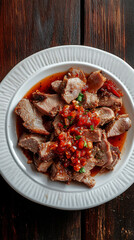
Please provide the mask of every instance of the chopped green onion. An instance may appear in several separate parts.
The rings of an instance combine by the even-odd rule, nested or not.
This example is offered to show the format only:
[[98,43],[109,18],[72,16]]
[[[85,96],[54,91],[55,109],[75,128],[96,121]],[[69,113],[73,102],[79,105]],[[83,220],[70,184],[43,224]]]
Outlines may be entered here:
[[84,147],[87,147],[87,143],[88,142],[84,141]]
[[70,124],[72,124],[74,120],[73,118],[70,122]]
[[80,103],[81,102],[83,98],[83,94],[81,93],[79,93],[79,95],[77,99]]
[[94,126],[92,125],[91,124],[90,128],[93,132],[94,129]]
[[67,128],[67,125],[64,125],[64,128]]
[[72,116],[70,116],[66,117],[70,120],[72,119]]
[[83,167],[78,171],[81,173],[85,173],[86,172],[84,167]]
[[75,136],[76,140],[78,140],[82,137],[80,135],[76,135],[78,136]]

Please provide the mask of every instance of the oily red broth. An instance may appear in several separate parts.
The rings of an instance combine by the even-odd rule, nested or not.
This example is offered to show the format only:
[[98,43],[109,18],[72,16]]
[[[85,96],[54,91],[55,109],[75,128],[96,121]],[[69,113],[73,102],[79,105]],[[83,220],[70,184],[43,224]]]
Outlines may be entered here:
[[[62,80],[66,72],[59,72],[61,73],[56,73],[47,77],[43,79],[32,87],[25,95],[24,97],[30,99],[32,98],[32,93],[36,91],[37,89],[42,92],[49,93],[54,93],[52,89],[51,88],[51,83],[56,80]],[[112,137],[108,139],[110,143],[114,146],[119,147],[120,152],[121,151],[125,142],[127,134],[127,131],[119,136]],[[16,118],[16,129],[18,138],[25,132],[27,131],[24,127],[22,123],[24,123],[18,115]],[[28,163],[31,163],[32,161],[33,155],[29,150],[23,149],[22,150],[24,154],[27,158],[28,159]],[[99,167],[95,166],[91,171],[91,176],[95,176],[101,169],[101,167]],[[126,113],[125,108],[126,107],[122,106],[119,112],[119,114],[124,114]],[[86,78],[88,75],[89,74],[86,74]]]

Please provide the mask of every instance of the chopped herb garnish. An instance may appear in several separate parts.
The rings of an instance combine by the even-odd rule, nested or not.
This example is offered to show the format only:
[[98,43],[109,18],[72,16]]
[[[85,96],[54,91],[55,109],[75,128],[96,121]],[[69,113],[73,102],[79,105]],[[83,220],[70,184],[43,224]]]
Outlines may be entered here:
[[87,112],[89,112],[89,110],[84,110]]
[[78,103],[79,106],[82,106],[82,104]]
[[90,128],[93,132],[94,129],[94,126],[92,125],[91,124]]
[[70,116],[66,117],[70,120],[72,119],[72,116]]
[[72,124],[74,120],[73,118],[70,122],[70,124]]
[[88,142],[84,141],[84,147],[87,147],[87,143]]
[[84,167],[83,167],[78,171],[81,173],[85,173],[86,172]]
[[83,94],[81,93],[79,93],[79,95],[77,99],[77,101],[81,102],[83,98]]
[[64,128],[67,128],[67,125],[64,125]]
[[82,137],[80,135],[76,135],[78,136],[75,136],[76,140],[78,140]]

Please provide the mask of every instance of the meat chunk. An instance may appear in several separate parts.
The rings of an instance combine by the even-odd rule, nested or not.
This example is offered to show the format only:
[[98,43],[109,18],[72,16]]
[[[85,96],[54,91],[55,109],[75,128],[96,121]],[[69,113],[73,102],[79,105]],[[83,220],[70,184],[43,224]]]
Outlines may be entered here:
[[21,117],[24,122],[23,124],[25,128],[29,129],[32,132],[47,135],[49,135],[49,133],[45,128],[43,124],[42,115],[33,105],[28,99],[23,98],[17,105],[15,109],[15,113]]
[[107,123],[111,121],[115,118],[115,115],[112,109],[105,107],[101,107],[103,108],[99,108],[95,109],[95,111],[98,115],[100,119],[100,121],[99,125],[102,126]]
[[[110,144],[107,139],[105,131],[103,129],[102,134],[101,141],[100,143],[96,143],[96,150],[95,157],[97,161],[96,165],[99,166],[107,167],[108,166],[112,164],[113,160],[111,151],[110,146]],[[95,152],[95,147],[94,150]]]
[[98,106],[99,99],[98,98],[97,94],[93,93],[85,92],[83,95],[83,103],[82,104],[85,109],[92,108],[94,108]]
[[43,172],[43,173],[47,172],[48,168],[52,165],[53,161],[51,158],[48,162],[47,160],[47,162],[42,159],[40,159],[38,155],[34,155],[34,163],[36,168],[39,172]]
[[44,163],[46,160],[46,162],[52,160],[54,157],[53,147],[52,149],[54,142],[49,142],[51,141],[44,143],[40,144],[39,148],[39,152],[38,153],[41,160],[43,158]]
[[61,83],[60,87],[61,91],[61,95],[64,100],[69,104],[72,100],[76,99],[81,91],[85,84],[82,80],[79,79],[81,78],[68,78],[65,76],[62,83]]
[[119,135],[125,132],[126,131],[128,131],[131,126],[131,121],[128,115],[129,114],[122,114],[124,115],[120,115],[116,118],[117,119],[113,121],[107,125],[106,129],[107,137],[111,137]]
[[20,138],[18,144],[21,147],[25,149],[27,149],[34,153],[37,153],[39,149],[40,144],[45,142],[46,141],[46,137],[41,136],[36,134],[32,134],[24,133],[23,134]]
[[60,111],[61,111],[64,105],[63,99],[62,101],[59,96],[57,95],[59,94],[45,94],[45,97],[43,101],[33,101],[34,106],[43,114],[46,115],[53,117]]
[[90,92],[93,93],[97,93],[97,92],[102,86],[106,80],[106,77],[103,76],[101,72],[102,71],[94,71],[96,72],[92,72],[89,76],[87,82],[89,89]]
[[63,120],[61,115],[57,115],[54,120],[53,123],[54,128],[55,132],[55,135],[59,135],[63,130],[63,123],[64,125]]
[[89,175],[91,174],[90,170],[93,169],[94,165],[95,167],[96,161],[92,156],[90,159],[89,157],[88,163],[84,166],[85,172],[83,173],[78,172],[80,173],[74,173],[73,176],[73,180],[83,183],[89,187],[90,188],[94,186],[95,184],[95,180]]
[[104,92],[100,92],[98,95],[99,99],[99,101],[98,105],[100,106],[104,106],[109,107],[113,106],[118,107],[116,106],[121,107],[122,105],[122,100],[121,96],[120,98],[115,96],[115,95],[109,92],[105,91]]
[[68,78],[78,78],[82,80],[82,81],[86,83],[87,80],[85,75],[83,71],[82,70],[78,68],[73,67],[71,68],[70,68],[67,74]]
[[51,180],[54,181],[62,181],[66,182],[67,181],[71,181],[71,177],[69,173],[63,166],[60,162],[56,163],[53,163],[52,167],[51,168],[51,173],[50,177],[51,175]]
[[38,91],[40,90],[36,90],[36,91],[32,93],[33,98],[34,100],[41,101],[45,99],[46,98],[46,94],[43,92]]
[[115,166],[119,160],[120,158],[120,154],[121,154],[118,147],[113,146],[111,145],[110,147],[112,155],[113,161],[111,164],[111,165],[108,166],[107,169],[112,170],[113,170]]
[[100,142],[101,141],[101,137],[102,131],[101,129],[94,129],[93,131],[88,129],[84,129],[83,132],[83,134],[82,135],[86,137],[89,141],[96,142]]
[[62,82],[62,80],[57,80],[51,83],[51,85],[53,90],[58,93],[60,92],[60,86]]

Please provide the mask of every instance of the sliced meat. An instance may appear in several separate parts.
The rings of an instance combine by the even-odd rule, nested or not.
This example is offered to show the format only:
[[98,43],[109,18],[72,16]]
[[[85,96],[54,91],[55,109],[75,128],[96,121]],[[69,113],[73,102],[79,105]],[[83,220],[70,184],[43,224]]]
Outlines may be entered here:
[[55,135],[59,135],[63,130],[63,123],[64,125],[63,120],[61,115],[57,115],[54,120],[53,122],[53,126],[55,131]]
[[71,68],[70,68],[67,74],[67,77],[70,78],[78,78],[82,80],[82,81],[86,83],[87,81],[86,77],[84,73],[81,69],[73,67]]
[[38,155],[34,155],[34,163],[36,168],[39,172],[43,172],[43,173],[47,172],[48,168],[52,165],[53,161],[52,159],[48,160],[50,161],[44,162],[42,158],[41,160]]
[[34,106],[43,114],[46,115],[53,117],[60,111],[61,111],[64,105],[64,103],[62,99],[61,100],[59,96],[57,95],[59,94],[45,94],[45,97],[43,101],[33,101]]
[[51,168],[51,174],[50,176],[52,181],[62,181],[66,182],[67,181],[71,181],[71,177],[69,173],[63,166],[60,162],[56,163],[53,163],[52,167]]
[[81,78],[68,78],[65,76],[62,83],[61,83],[60,87],[61,91],[61,95],[64,100],[69,104],[72,100],[76,99],[81,91],[85,84],[82,80],[79,79]]
[[60,92],[60,86],[62,82],[62,80],[57,80],[51,83],[51,85],[53,90],[58,93]]
[[101,141],[100,143],[96,143],[93,151],[95,152],[96,149],[96,153],[94,154],[97,161],[96,165],[99,166],[107,167],[112,164],[113,160],[111,151],[110,146],[110,144],[107,139],[105,131],[103,129],[102,134]]
[[83,173],[76,173],[74,172],[73,176],[73,180],[76,181],[83,183],[89,187],[90,188],[94,186],[95,184],[95,180],[89,175],[91,174],[90,170],[93,169],[94,165],[95,167],[96,161],[92,156],[88,161],[88,163],[84,166],[85,172]]
[[36,91],[32,93],[33,98],[34,100],[41,101],[45,99],[46,98],[46,94],[43,92],[38,91],[40,90],[36,90]]
[[84,129],[82,135],[86,137],[89,141],[94,142],[100,142],[101,141],[101,137],[102,131],[101,129],[94,129],[93,131],[88,129]]
[[24,122],[23,124],[25,128],[29,129],[32,132],[47,135],[49,135],[49,133],[45,128],[43,124],[42,115],[33,105],[28,99],[23,98],[17,105],[15,109],[15,113],[21,117]]
[[87,82],[89,88],[88,91],[92,93],[97,93],[97,92],[102,86],[106,80],[106,77],[103,76],[101,72],[102,71],[94,71],[96,72],[92,72],[89,76]]
[[111,109],[107,107],[101,107],[103,108],[99,108],[95,109],[95,111],[98,115],[100,119],[100,121],[99,126],[103,126],[104,124],[108,123],[114,119],[115,117],[114,111]]
[[53,148],[52,148],[54,144],[54,142],[49,142],[51,141],[44,143],[40,144],[39,149],[39,153],[38,151],[39,157],[41,160],[42,158],[44,162],[47,161],[49,161],[53,159],[54,157],[54,155]]
[[115,166],[120,159],[120,157],[121,151],[120,153],[119,148],[111,145],[110,147],[112,155],[113,160],[112,164],[107,167],[107,169],[112,170],[113,170]]
[[116,106],[121,107],[122,105],[122,98],[117,97],[113,94],[106,91],[102,92],[101,91],[98,95],[99,99],[99,101],[98,105],[101,106],[112,107],[110,106],[118,107]]
[[36,134],[32,134],[24,133],[23,134],[20,138],[18,144],[21,147],[25,149],[27,149],[34,153],[37,153],[39,149],[40,144],[45,142],[46,141],[46,137],[41,136]]
[[99,99],[98,98],[97,94],[93,93],[85,92],[83,95],[83,103],[82,104],[85,109],[92,108],[94,108],[98,106]]
[[116,118],[117,119],[113,121],[107,125],[106,129],[107,137],[111,137],[119,135],[125,132],[126,131],[128,131],[131,126],[131,121],[128,115],[129,114],[122,114],[124,115],[120,115]]

